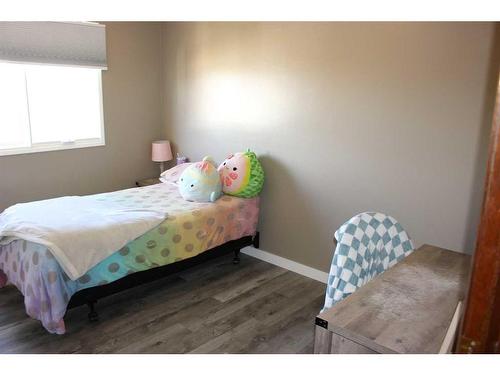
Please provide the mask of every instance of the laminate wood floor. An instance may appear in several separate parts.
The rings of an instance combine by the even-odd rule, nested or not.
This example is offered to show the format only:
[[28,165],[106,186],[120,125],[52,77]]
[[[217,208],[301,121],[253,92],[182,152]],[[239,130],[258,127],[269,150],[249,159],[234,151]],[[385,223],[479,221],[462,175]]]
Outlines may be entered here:
[[155,282],[135,288],[101,300],[96,306],[100,318],[99,322],[91,323],[87,320],[88,308],[81,307],[70,310],[65,317],[67,333],[60,336],[47,333],[39,322],[28,317],[25,313],[22,294],[14,287],[10,286],[0,289],[0,353],[312,353],[313,347],[314,319],[321,308],[324,300],[325,285],[316,281],[242,254],[240,265],[232,265],[232,255],[223,256]]

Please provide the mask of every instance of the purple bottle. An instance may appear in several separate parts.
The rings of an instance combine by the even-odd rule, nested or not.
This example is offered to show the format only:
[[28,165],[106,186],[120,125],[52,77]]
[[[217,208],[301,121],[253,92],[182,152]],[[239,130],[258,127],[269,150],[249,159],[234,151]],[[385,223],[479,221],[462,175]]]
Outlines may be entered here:
[[176,164],[179,165],[187,162],[188,160],[188,158],[184,156],[179,155],[179,153],[177,153]]

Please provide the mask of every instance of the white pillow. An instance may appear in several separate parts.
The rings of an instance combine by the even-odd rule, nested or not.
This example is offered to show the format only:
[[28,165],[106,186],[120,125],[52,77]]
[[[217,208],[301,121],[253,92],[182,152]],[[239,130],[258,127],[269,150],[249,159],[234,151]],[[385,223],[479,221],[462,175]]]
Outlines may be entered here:
[[160,176],[160,181],[164,183],[167,182],[173,183],[177,184],[179,178],[183,171],[188,167],[194,163],[183,163],[178,165],[177,165],[163,172]]

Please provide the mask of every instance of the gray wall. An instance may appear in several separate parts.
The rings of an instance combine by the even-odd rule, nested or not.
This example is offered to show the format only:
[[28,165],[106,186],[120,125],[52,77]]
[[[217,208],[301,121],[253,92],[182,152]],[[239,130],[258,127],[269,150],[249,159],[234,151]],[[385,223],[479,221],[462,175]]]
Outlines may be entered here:
[[0,156],[0,210],[19,202],[42,199],[64,195],[87,194],[120,189],[133,186],[137,179],[158,175],[158,167],[150,161],[151,141],[160,136],[161,113],[160,107],[161,47],[161,23],[107,23],[107,42],[108,70],[103,72],[103,94],[106,146],[74,150],[68,150],[10,156]]
[[385,212],[399,219],[418,245],[428,243],[460,251],[470,251],[473,246],[480,208],[488,136],[498,60],[493,61],[494,23],[479,23],[168,23],[163,26],[163,134],[177,146],[177,150],[196,160],[209,153],[220,162],[228,153],[252,147],[260,156],[268,177],[262,197],[261,248],[279,255],[327,271],[330,262],[333,232],[346,220],[358,212],[371,210]]

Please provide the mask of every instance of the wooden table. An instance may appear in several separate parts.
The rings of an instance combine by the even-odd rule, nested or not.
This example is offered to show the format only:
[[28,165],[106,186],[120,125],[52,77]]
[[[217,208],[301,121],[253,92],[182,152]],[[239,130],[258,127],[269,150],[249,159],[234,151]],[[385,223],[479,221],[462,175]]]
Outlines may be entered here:
[[354,293],[317,316],[315,336],[315,353],[429,353],[450,352],[460,317],[460,305],[465,295],[470,265],[470,256],[428,245],[424,245],[399,263],[366,284]]

